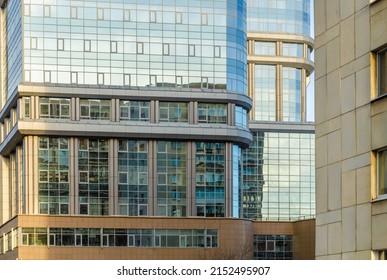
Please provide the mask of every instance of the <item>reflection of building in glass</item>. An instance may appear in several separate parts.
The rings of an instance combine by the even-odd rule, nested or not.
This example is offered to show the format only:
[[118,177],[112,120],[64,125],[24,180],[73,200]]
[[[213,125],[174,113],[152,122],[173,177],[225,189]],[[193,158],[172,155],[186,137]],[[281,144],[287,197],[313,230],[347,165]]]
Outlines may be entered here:
[[[248,8],[247,34],[248,44],[248,92],[253,101],[250,117],[249,128],[253,134],[253,142],[250,147],[242,152],[242,217],[265,221],[294,221],[313,218],[315,214],[314,143],[314,130],[313,123],[306,122],[306,89],[314,66],[309,56],[313,48],[313,41],[310,37],[310,0],[295,0],[293,1],[250,1]],[[257,243],[254,248],[254,258],[272,258],[285,259],[292,258],[291,253],[272,254],[277,248],[269,250],[264,246]],[[293,235],[282,231],[279,235],[289,236],[290,240]],[[254,238],[260,238],[259,234]]]
[[[248,127],[248,115],[253,107],[256,116],[273,114],[265,102],[266,89],[285,103],[274,110],[274,121],[281,110],[285,112],[281,120],[302,120],[305,78],[313,66],[302,60],[295,71],[290,64],[282,64],[290,70],[278,73],[281,64],[275,65],[265,77],[273,83],[273,73],[286,76],[281,90],[263,80],[255,85],[258,99],[248,97],[248,52],[252,46],[247,31],[247,4],[245,0],[177,1],[128,1],[122,0],[50,1],[46,3],[31,0],[15,1],[1,1],[1,45],[8,51],[1,54],[2,76],[0,106],[1,137],[0,156],[0,258],[72,258],[65,250],[80,246],[76,258],[96,258],[189,259],[222,256],[222,252],[248,248],[237,258],[253,258],[252,236],[262,234],[262,228],[270,228],[273,235],[296,232],[297,224],[283,223],[256,226],[256,221],[243,218],[241,151],[252,143],[253,136]],[[294,246],[294,258],[311,258],[313,250],[299,250]],[[303,52],[312,45],[308,40],[301,40]],[[290,54],[299,50],[287,45],[286,50]],[[263,44],[262,49],[274,47]],[[153,247],[149,252],[142,247]],[[310,238],[300,242],[311,243]],[[266,190],[262,181],[261,192]],[[278,49],[281,41],[273,48]]]

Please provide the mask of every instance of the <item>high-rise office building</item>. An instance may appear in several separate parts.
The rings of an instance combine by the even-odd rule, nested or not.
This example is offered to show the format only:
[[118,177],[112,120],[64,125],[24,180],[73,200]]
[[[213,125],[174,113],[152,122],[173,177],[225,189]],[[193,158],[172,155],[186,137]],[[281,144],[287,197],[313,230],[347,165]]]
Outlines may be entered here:
[[[274,208],[283,205],[284,200],[267,199],[264,181],[271,182],[266,173],[258,174],[262,179],[254,189],[250,178],[249,189],[244,187],[247,172],[243,162],[242,151],[252,143],[253,136],[248,127],[248,113],[253,106],[255,113],[270,114],[259,107],[258,89],[249,92],[247,46],[252,44],[247,32],[247,3],[243,0],[186,1],[100,0],[96,1],[44,0],[5,1],[1,2],[1,123],[0,165],[1,197],[0,258],[44,259],[163,259],[236,258],[311,258],[312,251],[314,220],[279,223],[277,217],[309,217],[313,210],[309,200],[312,195],[301,183],[309,183],[309,189],[313,189],[311,173],[304,174],[306,179],[300,182],[298,198],[291,197],[289,184],[289,203],[277,215]],[[276,81],[285,80],[273,89],[276,97],[287,101],[275,108],[275,114],[287,111],[273,121],[304,121],[306,78],[313,68],[306,55],[313,45],[306,35],[291,37],[284,41],[279,35],[275,48],[280,48],[289,41],[287,56],[279,49],[275,56]],[[281,131],[253,126],[255,140],[260,134],[262,144],[251,147],[248,154],[254,161],[261,156],[273,160],[283,152],[275,142],[289,151],[285,163],[270,161],[270,173],[279,178],[282,183],[269,192],[278,196],[286,186],[283,181],[288,179],[296,184],[301,171],[296,174],[288,169],[294,165],[298,168],[311,160],[310,130],[308,125],[284,123]],[[294,1],[294,16],[309,15],[309,6],[302,1]],[[257,207],[247,208],[247,198],[255,196]],[[274,166],[287,166],[288,172],[275,173]],[[302,48],[300,57],[292,57],[293,47]],[[255,168],[248,164],[249,171],[265,170],[265,164]],[[267,83],[260,84],[257,77],[256,88],[261,87],[262,97]],[[295,21],[295,29],[283,32],[299,33],[299,23]],[[304,198],[305,193],[309,195],[306,205],[297,206]],[[291,134],[288,127],[307,133]]]
[[[310,0],[305,0],[297,1],[248,1],[247,22],[248,57],[248,91],[253,103],[250,113],[249,128],[253,134],[253,142],[249,148],[243,151],[242,164],[242,217],[259,220],[282,221],[289,221],[313,218],[315,213],[314,148],[314,124],[306,121],[306,90],[309,79],[314,67],[310,55],[313,48],[313,41],[310,34]],[[267,254],[258,251],[254,253],[257,259],[267,259]],[[293,237],[280,232],[276,233],[291,239]],[[310,228],[309,235],[314,237],[314,231]],[[264,238],[257,234],[256,238]],[[312,241],[308,246],[314,246]]]
[[387,73],[386,69],[387,25],[387,0],[341,1],[331,1],[315,0],[316,68],[315,76],[316,94],[316,146],[316,189],[317,194],[316,239],[316,259],[386,259],[387,241],[385,237],[387,233],[385,220],[387,216],[386,185],[386,158],[387,136],[386,132],[387,108],[386,89]]

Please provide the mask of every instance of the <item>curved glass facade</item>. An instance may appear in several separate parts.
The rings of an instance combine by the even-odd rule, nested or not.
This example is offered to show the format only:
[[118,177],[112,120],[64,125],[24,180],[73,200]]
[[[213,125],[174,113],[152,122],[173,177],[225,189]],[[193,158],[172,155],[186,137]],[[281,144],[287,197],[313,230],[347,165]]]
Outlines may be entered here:
[[306,36],[310,36],[310,0],[248,0],[248,12],[247,16],[248,22],[248,30],[256,32],[287,33],[291,33],[302,34]]
[[186,0],[176,1],[111,0],[83,1],[55,0],[43,5],[42,1],[24,0],[24,82],[83,85],[153,87],[171,87],[217,89],[225,89],[246,94],[246,4],[245,0],[213,1],[190,1]]

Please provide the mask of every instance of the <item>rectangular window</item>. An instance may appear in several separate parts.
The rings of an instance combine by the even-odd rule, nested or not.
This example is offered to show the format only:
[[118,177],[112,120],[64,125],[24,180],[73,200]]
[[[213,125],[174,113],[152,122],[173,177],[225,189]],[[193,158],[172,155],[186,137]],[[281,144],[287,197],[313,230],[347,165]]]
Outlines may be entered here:
[[81,99],[80,102],[80,119],[101,120],[110,120],[110,109],[111,101],[109,100],[97,100],[85,99]]
[[221,47],[219,46],[214,46],[214,57],[218,57],[217,58],[221,57]]
[[137,54],[143,54],[144,52],[144,43],[140,42],[138,42],[137,45]]
[[74,19],[78,18],[78,7],[71,7],[71,18]]
[[24,73],[24,81],[26,82],[30,82],[31,80],[31,74],[30,70],[25,70]]
[[157,22],[157,15],[156,11],[150,11],[149,14],[150,22],[154,23]]
[[159,105],[159,118],[161,122],[188,122],[188,103],[178,102],[160,102]]
[[128,21],[127,22],[131,21],[130,10],[125,10],[123,11],[124,15],[124,21]]
[[377,152],[377,179],[378,191],[378,195],[386,195],[387,193],[387,149]]
[[201,82],[201,88],[208,88],[208,78],[206,77],[202,77]]
[[25,97],[24,100],[24,117],[26,118],[30,118],[30,113],[31,111],[30,104],[31,106],[30,97]]
[[102,8],[98,8],[97,11],[97,19],[100,20],[104,20],[104,9]]
[[195,45],[189,45],[189,56],[195,56]]
[[386,94],[387,94],[387,49],[384,49],[377,54],[378,66],[378,92],[379,96]]
[[183,85],[183,77],[181,76],[176,76],[176,87],[182,87]]
[[155,75],[150,75],[150,86],[157,86],[157,76]]
[[30,16],[30,4],[25,4],[24,9],[24,15],[26,16]]
[[104,85],[104,73],[97,73],[98,79],[98,85]]
[[150,117],[150,102],[148,101],[131,101],[121,100],[120,103],[120,120],[129,121],[149,121]]
[[91,50],[91,41],[89,40],[84,40],[84,51],[86,52],[90,52]]
[[51,6],[47,5],[44,5],[44,17],[51,17]]
[[115,41],[111,41],[111,52],[113,53],[117,53],[117,42]]
[[62,51],[64,50],[64,39],[59,38],[58,40],[57,38],[57,50]]
[[169,45],[168,43],[164,43],[163,46],[163,55],[169,55],[170,54]]
[[180,12],[176,12],[175,18],[176,22],[176,24],[182,24],[182,13]]
[[208,14],[204,13],[201,15],[201,24],[204,25],[208,25]]
[[41,97],[39,98],[40,110],[39,117],[41,118],[62,119],[69,119],[70,117],[70,99],[60,98],[49,98]]
[[257,55],[269,55],[273,56],[276,55],[276,44],[275,42],[271,42],[255,41],[254,44],[254,54]]
[[78,72],[71,72],[71,83],[73,84],[77,84],[78,82]]
[[31,49],[37,49],[38,47],[38,41],[36,37],[31,37],[30,40],[30,45]]
[[44,82],[47,83],[51,83],[51,71],[44,71]]
[[131,86],[131,75],[129,74],[124,74],[124,85],[127,86]]

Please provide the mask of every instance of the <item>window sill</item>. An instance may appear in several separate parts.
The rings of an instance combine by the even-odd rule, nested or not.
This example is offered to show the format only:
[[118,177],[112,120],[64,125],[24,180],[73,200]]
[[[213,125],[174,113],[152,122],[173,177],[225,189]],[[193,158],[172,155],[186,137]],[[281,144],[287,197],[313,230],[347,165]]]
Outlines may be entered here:
[[371,201],[372,203],[376,202],[383,201],[387,200],[387,194],[383,194],[385,195],[380,195],[376,198]]
[[371,100],[371,103],[373,103],[383,99],[387,98],[387,93],[383,93],[385,94],[380,95],[375,98]]

